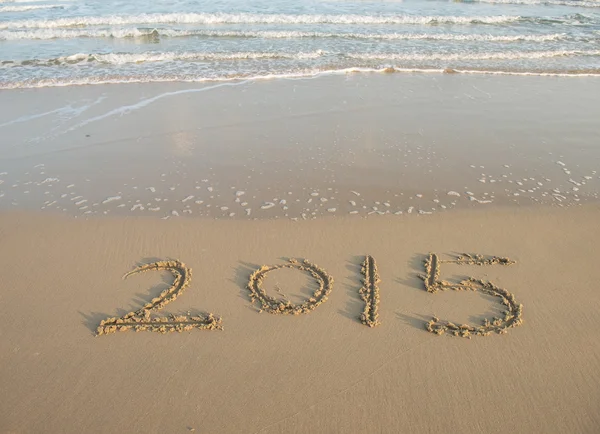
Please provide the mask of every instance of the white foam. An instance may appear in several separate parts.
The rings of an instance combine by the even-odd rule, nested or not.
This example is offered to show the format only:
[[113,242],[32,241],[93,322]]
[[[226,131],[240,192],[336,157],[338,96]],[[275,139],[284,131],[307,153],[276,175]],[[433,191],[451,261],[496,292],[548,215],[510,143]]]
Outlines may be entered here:
[[47,178],[45,179],[39,184],[43,184],[56,182],[59,182],[59,179],[57,178]]
[[18,6],[0,6],[0,13],[11,12],[23,12],[32,10],[47,9],[63,9],[65,6],[57,5],[22,5]]
[[536,35],[502,35],[480,34],[428,33],[344,33],[292,31],[231,31],[192,29],[139,29],[135,27],[128,27],[124,28],[98,29],[69,29],[62,28],[19,30],[0,30],[0,40],[43,39],[98,38],[185,37],[239,38],[249,38],[272,39],[340,38],[372,40],[422,40],[508,42],[530,41],[539,42],[561,40],[568,40],[574,38],[564,33],[560,33]]
[[474,2],[494,4],[505,4],[528,5],[555,5],[577,7],[600,8],[600,2],[595,1],[577,0],[579,1],[565,0],[473,0]]
[[[44,0],[0,0],[0,4],[7,3],[32,3],[41,2]],[[62,0],[65,2],[70,1],[68,0]]]
[[315,59],[328,53],[321,50],[312,52],[300,52],[296,53],[276,52],[164,52],[128,53],[91,54],[81,53],[50,59],[35,59],[23,61],[14,65],[27,64],[31,66],[36,65],[72,65],[83,63],[97,62],[102,64],[121,65],[133,63],[138,64],[148,62],[183,61],[206,61],[249,60],[272,59],[283,59],[298,60]]
[[[191,89],[163,94],[143,101],[139,104],[128,106],[113,110],[114,114],[123,114],[132,109],[140,108],[166,96],[192,92],[200,92],[217,88],[223,86],[236,86],[257,81],[279,79],[311,79],[331,75],[342,75],[360,73],[387,73],[391,71],[399,73],[423,73],[442,74],[448,71],[442,68],[412,68],[390,67],[378,68],[356,67],[322,70],[314,69],[297,72],[286,72],[251,76],[241,75],[235,75],[220,77],[209,77],[166,75],[158,77],[146,76],[113,77],[97,76],[80,78],[27,80],[19,82],[0,82],[0,89],[30,89],[52,87],[61,87],[91,85],[118,84],[153,83],[177,82],[186,83],[220,83],[200,89]],[[451,72],[461,74],[554,77],[576,78],[585,77],[600,77],[600,70],[564,72],[522,71],[496,70],[473,70],[452,68]],[[71,127],[68,132],[90,122],[84,120],[84,123]],[[98,120],[99,116],[91,120]]]
[[532,51],[510,52],[468,53],[458,53],[446,54],[442,53],[430,54],[408,54],[386,53],[348,53],[347,57],[358,59],[373,60],[379,59],[383,60],[424,61],[438,60],[447,61],[474,60],[505,60],[528,59],[537,59],[558,57],[581,56],[600,56],[600,50],[555,50],[553,51]]
[[493,24],[501,24],[514,22],[524,19],[519,16],[496,15],[492,16],[422,16],[400,15],[333,15],[317,14],[311,15],[263,14],[239,13],[235,14],[219,13],[168,13],[164,14],[154,14],[95,16],[32,20],[6,21],[0,23],[0,29],[39,28],[57,28],[108,25],[112,26],[134,24],[202,24],[206,25],[217,24],[358,24]]
[[[72,109],[71,105],[41,113],[30,115],[26,115],[10,121],[0,124],[0,128],[1,127],[7,126],[15,123],[26,122],[43,117],[49,115],[63,112],[67,110]],[[39,165],[37,166],[44,167]]]
[[516,71],[506,71],[500,70],[496,71],[492,70],[475,70],[457,69],[453,69],[453,72],[464,74],[472,74],[495,75],[522,76],[554,77],[576,78],[583,77],[600,77],[600,71],[596,72],[538,72]]
[[109,203],[115,201],[121,200],[123,198],[120,196],[113,196],[105,199],[102,203],[103,204]]
[[[224,83],[197,89],[189,89],[164,93],[141,101],[135,104],[127,106],[123,106],[112,110],[104,114],[86,120],[69,128],[67,131],[71,131],[102,119],[116,115],[122,115],[149,105],[163,98],[188,93],[193,93],[211,90],[225,86],[234,86],[243,84],[246,82],[244,81],[236,83]],[[206,187],[209,192],[213,192],[213,187]]]

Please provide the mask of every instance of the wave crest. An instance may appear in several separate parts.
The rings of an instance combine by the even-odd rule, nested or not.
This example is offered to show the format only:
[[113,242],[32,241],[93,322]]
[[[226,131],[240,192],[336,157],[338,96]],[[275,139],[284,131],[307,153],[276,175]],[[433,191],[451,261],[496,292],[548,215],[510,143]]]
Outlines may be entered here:
[[32,10],[49,9],[64,9],[64,6],[58,5],[23,5],[19,6],[0,6],[0,13],[11,12],[24,12]]
[[342,33],[290,31],[228,31],[193,29],[166,29],[129,27],[118,29],[41,29],[9,31],[0,29],[0,40],[55,39],[88,38],[149,38],[176,37],[251,38],[275,39],[314,38],[336,38],[386,40],[423,40],[464,41],[508,42],[531,41],[540,42],[573,39],[565,33],[560,33],[536,35],[502,35],[478,34],[426,33]]
[[19,61],[4,60],[0,62],[3,67],[14,67],[29,66],[49,67],[95,63],[113,65],[138,64],[150,62],[197,61],[219,61],[264,60],[282,59],[293,60],[307,60],[316,59],[326,56],[342,57],[361,60],[372,60],[415,61],[419,62],[428,61],[460,61],[483,60],[507,60],[551,58],[555,57],[600,56],[600,50],[568,50],[465,53],[437,53],[429,54],[407,53],[334,53],[321,50],[310,52],[155,52],[133,53],[81,53],[49,59],[34,59]]
[[235,14],[219,13],[168,13],[166,14],[145,14],[122,16],[104,16],[74,17],[45,20],[25,20],[4,22],[0,23],[0,29],[7,29],[30,28],[35,29],[111,25],[152,24],[500,24],[514,22],[524,18],[517,16],[422,16],[400,15],[380,15],[376,16],[360,15],[326,15],[322,14],[308,15],[264,14],[239,13]]
[[187,61],[219,61],[281,59],[299,60],[314,59],[327,54],[323,49],[312,52],[300,52],[296,53],[274,52],[160,52],[130,53],[95,53],[89,54],[81,53],[49,59],[33,59],[16,62],[8,60],[0,62],[5,67],[34,66],[55,66],[76,65],[94,63],[108,64],[112,65],[135,64],[150,62]]
[[530,5],[534,6],[541,5],[551,5],[568,6],[577,7],[596,8],[600,8],[600,2],[593,1],[587,0],[576,1],[570,0],[471,0],[476,3],[501,4]]
[[506,60],[529,59],[537,59],[557,57],[586,56],[600,56],[600,50],[557,50],[553,51],[505,52],[479,53],[463,53],[441,54],[409,54],[379,53],[375,54],[369,53],[350,53],[345,56],[355,59],[368,60],[399,60],[422,61],[453,61],[476,60]]
[[149,76],[129,76],[125,77],[117,76],[108,77],[104,76],[67,79],[35,79],[19,82],[0,82],[0,90],[75,86],[113,84],[178,82],[199,83],[208,83],[253,81],[277,79],[300,78],[313,78],[326,75],[340,75],[358,73],[427,73],[442,74],[446,73],[469,74],[496,75],[534,76],[543,77],[589,77],[600,78],[600,69],[561,71],[522,71],[479,69],[447,69],[386,67],[382,68],[349,67],[338,69],[316,69],[292,72],[283,72],[276,74],[254,75],[238,74],[216,77],[180,76],[175,75],[155,77]]

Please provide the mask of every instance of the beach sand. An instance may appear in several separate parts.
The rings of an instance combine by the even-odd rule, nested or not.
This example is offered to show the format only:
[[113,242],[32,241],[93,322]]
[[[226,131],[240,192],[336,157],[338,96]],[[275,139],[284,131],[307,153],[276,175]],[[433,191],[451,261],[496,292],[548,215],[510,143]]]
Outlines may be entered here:
[[[595,79],[407,74],[351,74],[310,79],[198,85],[181,83],[57,88],[0,92],[0,433],[359,433],[599,433],[600,427],[600,347],[598,343],[600,295],[596,274],[600,241],[600,149],[597,144],[600,82]],[[114,332],[117,318],[146,323],[146,328],[184,328],[210,312],[214,319],[182,333]],[[468,328],[471,339],[427,332],[427,324],[434,317]],[[461,265],[448,263],[463,253],[510,258],[511,265]],[[439,254],[441,272],[428,293],[422,278],[429,253]],[[293,258],[310,261],[309,269],[263,269],[261,283],[248,286],[250,276],[263,266],[280,267]],[[175,260],[175,275],[166,270],[123,276],[140,265]],[[469,277],[494,284],[483,291],[451,290]],[[490,336],[476,336],[476,327],[500,317]],[[147,318],[138,309],[160,305],[174,295],[178,298]],[[506,306],[489,291],[504,295],[514,317],[504,321]],[[272,309],[299,315],[271,314]]]
[[[3,213],[0,222],[2,291],[0,304],[1,432],[211,432],[278,433],[334,432],[594,433],[600,425],[600,349],[597,343],[599,294],[595,275],[600,241],[597,204],[574,209],[516,208],[459,211],[429,216],[321,219],[310,221],[212,221],[201,219],[106,218],[85,220],[29,213]],[[506,256],[517,262],[513,266],[442,266],[440,278],[455,282],[466,276],[488,280],[510,291],[523,306],[524,323],[505,334],[468,339],[430,334],[424,327],[434,314],[443,319],[479,325],[483,319],[497,315],[502,306],[496,298],[473,292],[428,293],[418,276],[429,251],[446,258],[461,252]],[[190,286],[165,312],[211,312],[222,318],[224,330],[199,330],[166,334],[130,331],[93,337],[100,320],[139,308],[173,282],[168,272],[145,273],[122,280],[122,276],[138,264],[171,258],[180,260],[193,270]],[[328,300],[309,313],[295,316],[258,313],[258,303],[251,305],[246,287],[250,274],[261,266],[283,264],[287,258],[305,258],[323,268],[335,280]],[[371,328],[361,324],[361,263],[367,253],[375,259],[380,278],[379,326]],[[308,298],[316,283],[299,271],[273,271],[264,281],[267,292],[278,297],[275,287],[297,304]]]
[[351,74],[344,76],[323,76],[312,79],[204,84],[170,83],[161,84],[54,88],[0,93],[0,162],[0,209],[26,209],[58,212],[76,216],[115,215],[181,216],[242,219],[265,218],[306,218],[348,214],[430,212],[495,205],[538,205],[571,206],[600,199],[600,148],[596,145],[598,134],[600,80],[591,78],[466,76],[458,75]]

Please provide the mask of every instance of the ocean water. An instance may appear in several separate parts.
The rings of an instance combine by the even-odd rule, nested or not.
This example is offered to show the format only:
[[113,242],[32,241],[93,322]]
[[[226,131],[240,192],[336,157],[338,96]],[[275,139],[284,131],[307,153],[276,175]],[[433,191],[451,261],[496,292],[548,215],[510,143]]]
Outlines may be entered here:
[[417,0],[395,1],[343,0],[256,0],[246,1],[156,0],[152,1],[130,0],[50,0],[44,1],[0,0],[0,89],[129,82],[216,81],[279,76],[306,76],[327,73],[380,70],[403,72],[407,71],[530,74],[600,75],[600,0],[490,0],[468,1]]

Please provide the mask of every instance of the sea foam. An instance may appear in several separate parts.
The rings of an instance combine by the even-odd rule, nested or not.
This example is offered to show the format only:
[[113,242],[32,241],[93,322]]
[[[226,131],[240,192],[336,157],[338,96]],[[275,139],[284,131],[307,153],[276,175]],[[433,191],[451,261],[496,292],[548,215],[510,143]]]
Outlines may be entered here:
[[167,83],[171,82],[192,83],[232,83],[239,84],[247,82],[280,79],[309,79],[329,75],[341,75],[359,73],[420,73],[439,74],[450,73],[484,75],[503,75],[574,78],[587,77],[600,78],[600,69],[586,69],[559,71],[533,71],[507,70],[452,68],[411,68],[395,66],[388,66],[380,68],[356,67],[300,70],[285,72],[250,75],[246,74],[232,74],[220,76],[174,75],[150,76],[146,75],[138,76],[95,76],[60,79],[48,79],[28,80],[17,82],[0,82],[0,89],[4,90],[13,89],[25,89],[92,85],[150,83]]
[[0,40],[54,39],[89,38],[131,38],[174,37],[245,38],[268,39],[323,38],[339,38],[373,40],[429,40],[452,41],[516,42],[525,41],[542,42],[560,40],[570,40],[575,38],[563,33],[540,34],[528,35],[524,34],[510,35],[475,34],[431,33],[383,33],[331,32],[277,31],[229,31],[194,29],[169,29],[126,27],[127,28],[95,29],[65,29],[61,28],[51,29],[15,30],[0,30]]
[[39,28],[53,28],[110,25],[147,24],[498,24],[509,23],[525,19],[519,16],[498,15],[494,16],[423,16],[401,15],[337,15],[317,14],[313,15],[267,14],[238,13],[234,14],[220,13],[170,13],[166,14],[151,14],[74,17],[51,19],[9,21],[0,23],[0,29]]

